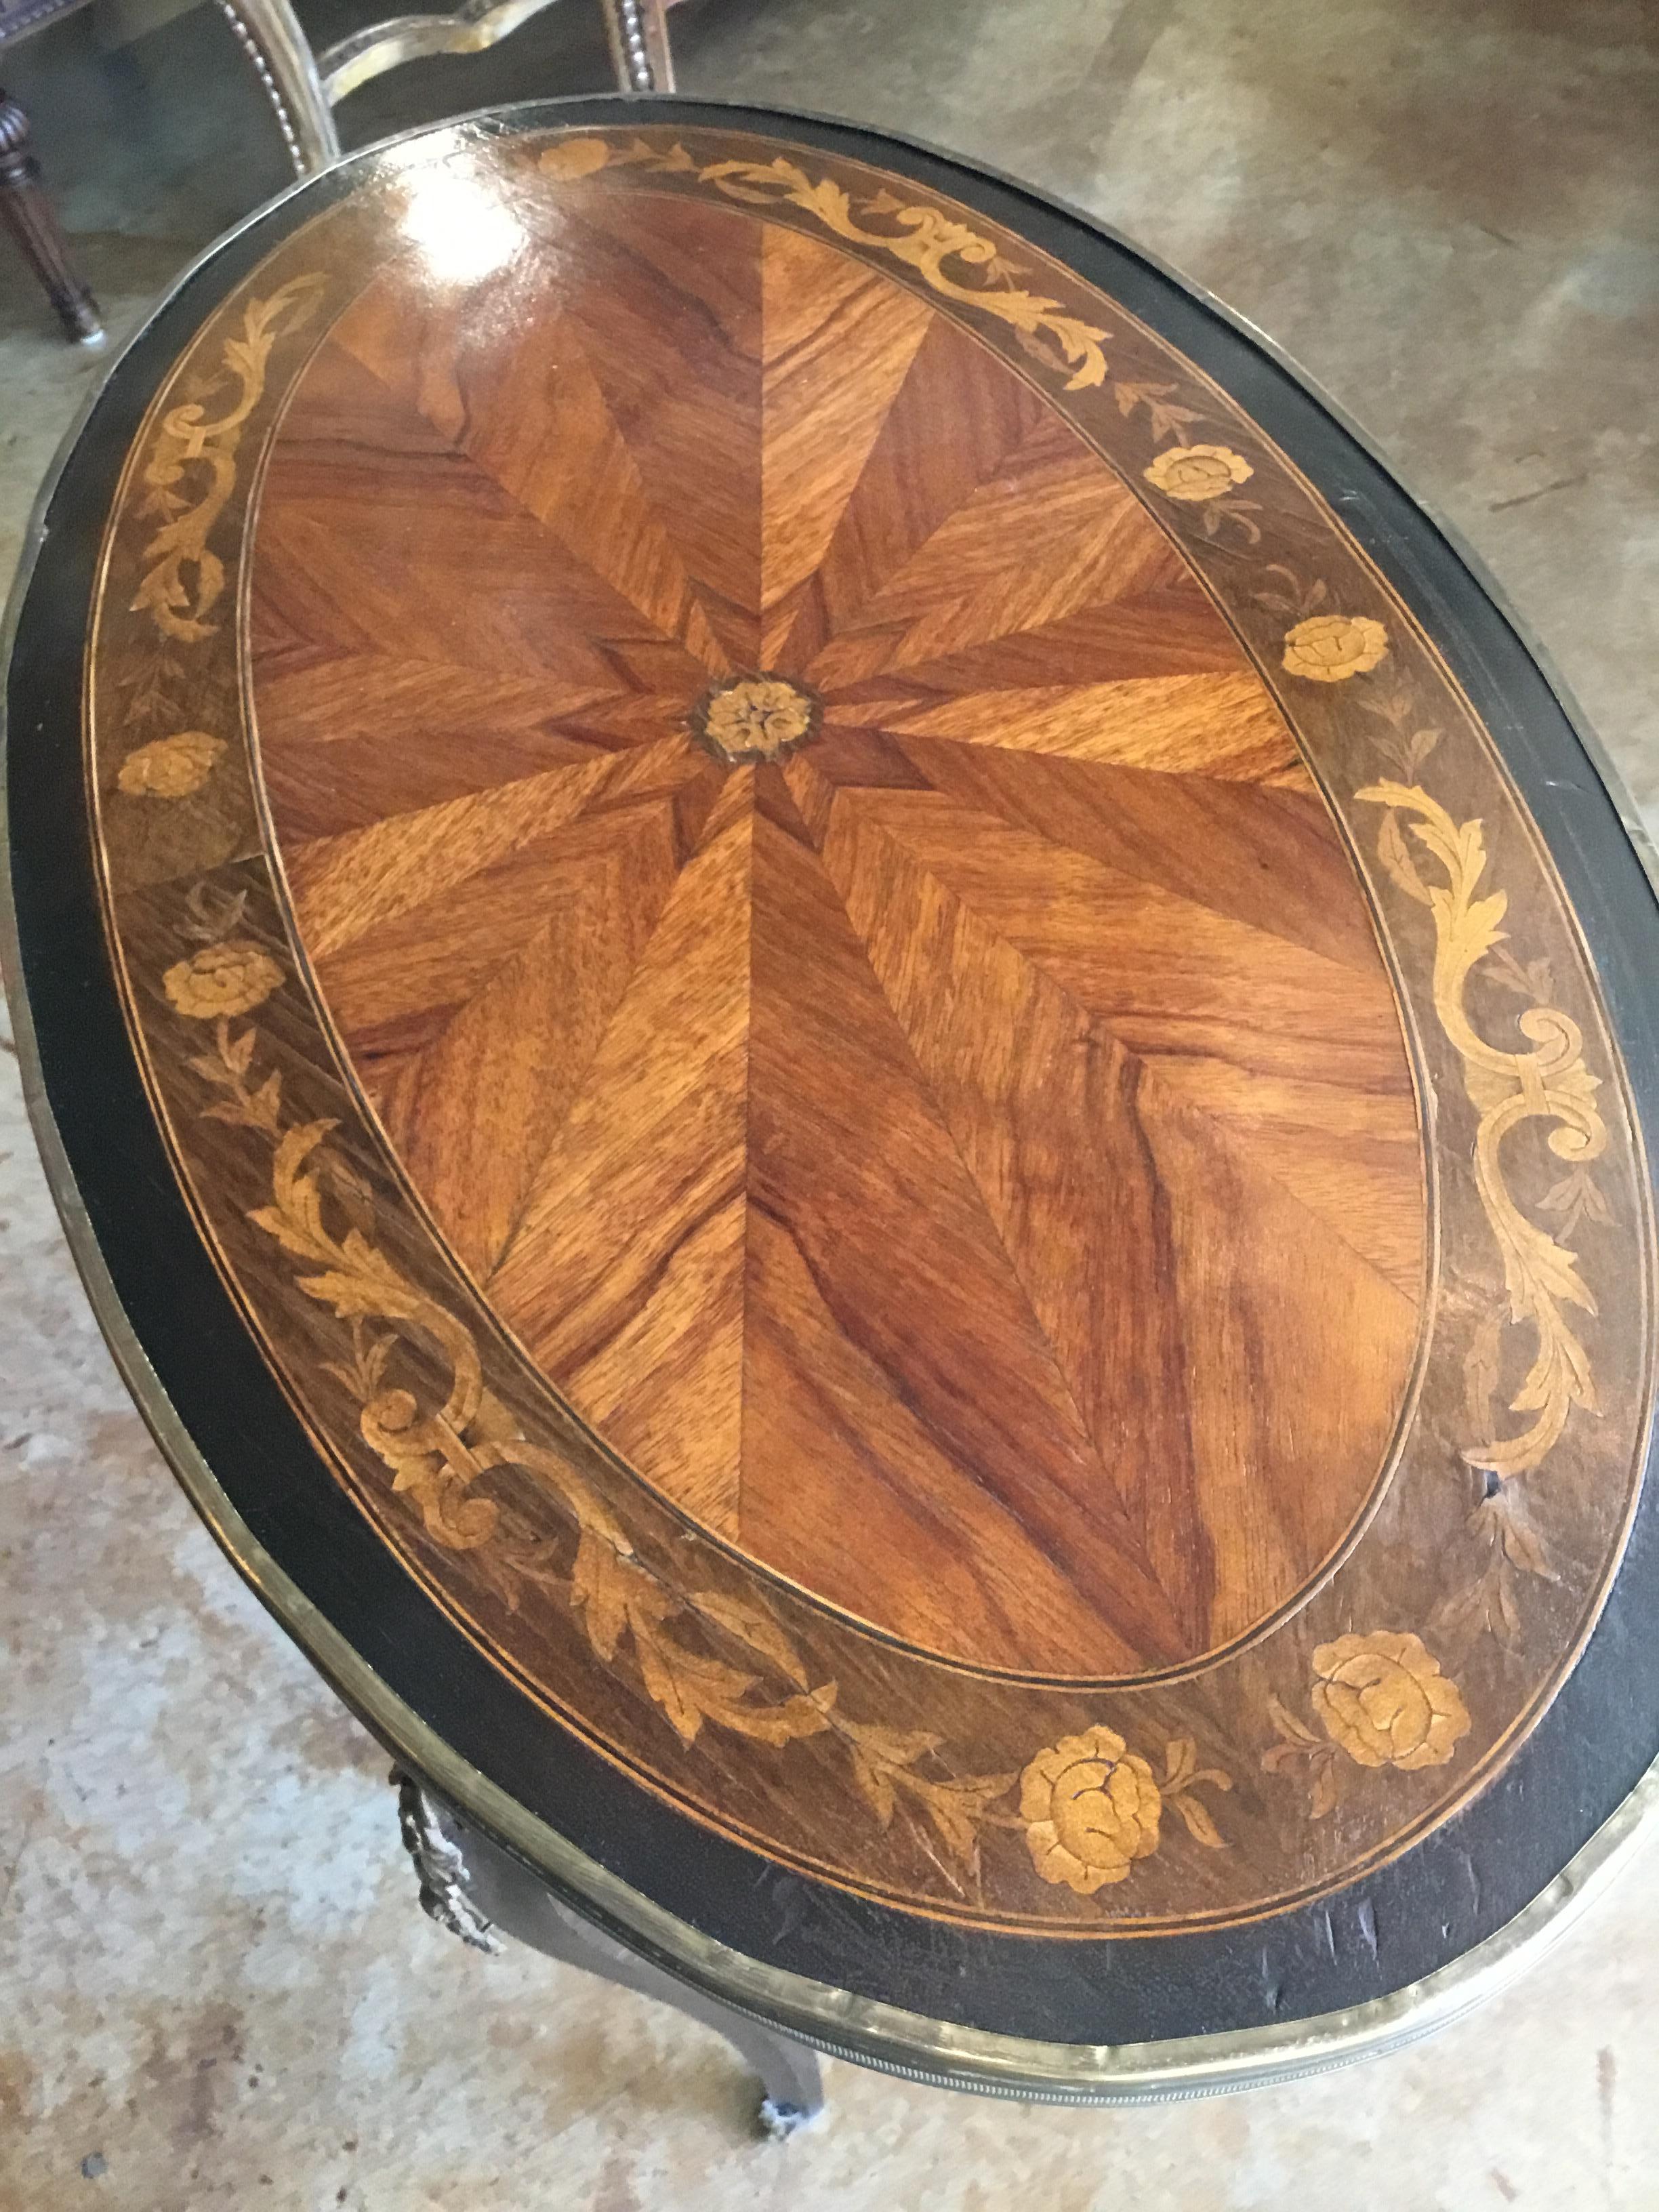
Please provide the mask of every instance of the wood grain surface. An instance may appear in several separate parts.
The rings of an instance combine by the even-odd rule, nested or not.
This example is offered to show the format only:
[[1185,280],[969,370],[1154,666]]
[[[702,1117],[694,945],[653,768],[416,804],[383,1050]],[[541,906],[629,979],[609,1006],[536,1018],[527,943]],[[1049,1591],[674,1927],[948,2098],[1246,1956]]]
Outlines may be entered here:
[[[823,1597],[923,1647],[1002,1667],[1098,1674],[1185,1659],[1235,1638],[1291,1596],[1339,1543],[1378,1480],[1418,1340],[1425,1225],[1420,1136],[1400,1022],[1358,878],[1279,714],[1184,560],[1121,481],[1012,368],[884,274],[739,211],[611,202],[516,283],[506,336],[382,283],[341,318],[296,387],[269,463],[253,568],[253,676],[262,758],[302,939],[364,1090],[434,1220],[544,1372],[613,1449],[701,1524]],[[821,727],[791,758],[727,767],[691,742],[689,717],[712,684],[766,671],[821,703]]]
[[[355,170],[228,286],[157,383],[109,513],[88,660],[87,761],[112,981],[189,1227],[295,1419],[298,1464],[237,1460],[251,1518],[292,1516],[328,1617],[505,1790],[694,1922],[721,1865],[811,1901],[797,1960],[881,1981],[884,1926],[954,1922],[952,1942],[1216,1936],[1347,1890],[1431,1838],[1518,1756],[1577,1662],[1623,1557],[1654,1398],[1650,1196],[1618,1042],[1571,900],[1491,733],[1410,606],[1243,404],[1076,266],[914,177],[706,120],[444,136]],[[345,1498],[393,1593],[325,1532]],[[488,1670],[458,1709],[457,1640]]]

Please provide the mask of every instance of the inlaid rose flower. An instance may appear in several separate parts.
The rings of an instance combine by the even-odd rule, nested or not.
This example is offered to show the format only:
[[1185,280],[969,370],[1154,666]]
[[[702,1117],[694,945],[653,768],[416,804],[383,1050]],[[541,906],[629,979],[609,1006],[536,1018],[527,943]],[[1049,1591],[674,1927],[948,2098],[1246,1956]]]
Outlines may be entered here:
[[1085,1895],[1126,1878],[1133,1862],[1157,1851],[1163,1800],[1151,1767],[1142,1757],[1127,1752],[1123,1739],[1106,1726],[1096,1726],[1039,1753],[1020,1777],[1020,1810],[1033,1863],[1041,1879]]
[[1315,1650],[1312,1703],[1330,1738],[1359,1764],[1370,1767],[1389,1765],[1407,1771],[1445,1764],[1472,1723],[1462,1696],[1417,1635],[1407,1631],[1346,1635]]
[[245,940],[233,939],[210,946],[167,969],[161,980],[168,999],[179,1012],[194,1019],[210,1020],[246,1013],[263,1003],[284,981],[279,964],[257,945]]
[[1389,639],[1383,625],[1374,618],[1332,613],[1312,616],[1297,623],[1285,635],[1283,665],[1288,672],[1310,680],[1328,683],[1340,681],[1376,668],[1389,651]]
[[223,741],[203,731],[189,731],[152,741],[134,750],[123,762],[117,778],[118,788],[125,795],[174,800],[190,796],[204,786],[226,749]]
[[610,148],[603,140],[591,137],[579,137],[559,143],[542,152],[538,166],[544,173],[562,182],[574,181],[598,173],[605,167],[610,158]]
[[1253,476],[1252,465],[1239,454],[1212,444],[1166,449],[1143,473],[1146,480],[1170,498],[1184,502],[1206,502],[1220,497]]
[[814,734],[819,713],[815,694],[797,683],[763,672],[728,679],[711,688],[690,714],[692,732],[720,760],[728,764],[777,760],[787,756]]

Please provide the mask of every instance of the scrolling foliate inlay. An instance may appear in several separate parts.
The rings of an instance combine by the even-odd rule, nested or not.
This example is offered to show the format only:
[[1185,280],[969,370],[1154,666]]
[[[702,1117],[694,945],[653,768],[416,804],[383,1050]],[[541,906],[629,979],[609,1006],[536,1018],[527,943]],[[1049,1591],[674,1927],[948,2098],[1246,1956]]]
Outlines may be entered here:
[[[679,142],[662,151],[637,136],[624,148],[597,137],[572,139],[541,155],[540,168],[560,183],[591,179],[607,167],[641,167],[660,175],[693,178],[729,198],[763,210],[784,204],[803,211],[842,240],[891,256],[919,274],[933,292],[1008,323],[1036,357],[1067,372],[1066,389],[1075,391],[1104,383],[1108,367],[1102,346],[1110,333],[1060,312],[1058,301],[1023,290],[1013,281],[1017,270],[994,243],[934,207],[907,204],[884,187],[857,200],[859,212],[891,222],[892,230],[869,229],[854,220],[853,197],[831,179],[811,179],[798,163],[781,154],[769,161],[726,160],[699,165]],[[974,282],[951,275],[951,262]]]
[[[1468,1463],[1507,1482],[1537,1468],[1559,1440],[1573,1408],[1598,1411],[1589,1355],[1561,1311],[1569,1304],[1594,1316],[1597,1306],[1579,1271],[1577,1255],[1525,1216],[1511,1195],[1503,1150],[1506,1139],[1528,1120],[1541,1117],[1555,1122],[1547,1139],[1553,1155],[1572,1164],[1569,1183],[1555,1185],[1539,1202],[1547,1210],[1561,1210],[1565,1194],[1589,1210],[1601,1202],[1587,1166],[1607,1149],[1607,1131],[1595,1101],[1601,1083],[1585,1066],[1580,1028],[1571,1018],[1548,1004],[1528,1006],[1517,1021],[1532,1049],[1514,1053],[1489,1043],[1469,1020],[1464,996],[1472,969],[1503,940],[1508,896],[1500,890],[1476,896],[1487,861],[1479,819],[1457,823],[1422,787],[1382,782],[1359,789],[1357,799],[1385,807],[1380,849],[1384,866],[1402,891],[1431,910],[1436,932],[1435,1005],[1446,1035],[1462,1059],[1468,1097],[1480,1115],[1474,1146],[1474,1181],[1502,1258],[1511,1322],[1534,1331],[1537,1355],[1510,1410],[1538,1417],[1520,1436],[1477,1443],[1462,1454]],[[1443,870],[1444,883],[1425,884],[1401,834],[1401,816],[1413,818],[1413,834]]]
[[[1580,1026],[1542,996],[1510,952],[1508,969],[1534,1000],[1517,1021],[1532,1049],[1516,1053],[1491,1044],[1471,1023],[1465,1000],[1471,973],[1505,941],[1509,896],[1500,889],[1477,896],[1488,860],[1480,818],[1458,823],[1421,784],[1384,780],[1358,789],[1356,801],[1385,808],[1376,849],[1391,884],[1431,911],[1436,935],[1431,998],[1441,1030],[1459,1056],[1467,1095],[1480,1115],[1473,1146],[1474,1184],[1503,1264],[1508,1325],[1531,1328],[1536,1355],[1509,1409],[1537,1417],[1522,1434],[1468,1445],[1462,1458],[1492,1478],[1468,1523],[1476,1535],[1498,1545],[1502,1590],[1497,1619],[1486,1625],[1513,1626],[1513,1571],[1549,1577],[1547,1555],[1506,1485],[1539,1468],[1559,1439],[1572,1410],[1599,1411],[1589,1352],[1562,1313],[1567,1304],[1595,1316],[1597,1302],[1580,1274],[1577,1255],[1526,1215],[1513,1198],[1504,1155],[1504,1140],[1529,1119],[1553,1120],[1547,1146],[1571,1170],[1538,1199],[1540,1210],[1607,1220],[1606,1203],[1588,1168],[1607,1149],[1607,1130],[1595,1102],[1601,1081],[1586,1067]],[[1256,593],[1258,604],[1300,617],[1285,635],[1282,666],[1291,675],[1328,685],[1370,675],[1389,657],[1388,629],[1376,617],[1328,609],[1323,580],[1302,592],[1292,570],[1270,563],[1275,590]],[[1394,726],[1392,748],[1407,774],[1431,757],[1442,733],[1431,727],[1404,735],[1410,701],[1398,694],[1364,702],[1372,714]],[[1402,818],[1444,874],[1443,882],[1425,884],[1401,830]]]
[[[223,342],[218,368],[199,396],[184,400],[163,415],[142,476],[147,492],[139,511],[161,523],[143,551],[149,566],[131,604],[131,611],[147,613],[161,635],[190,645],[208,638],[215,627],[208,619],[225,589],[226,564],[209,542],[236,487],[239,453],[244,431],[264,395],[271,351],[276,341],[303,325],[315,313],[325,279],[309,272],[292,279],[272,295],[248,301],[240,331]],[[220,414],[208,412],[228,386],[234,388],[231,404]]]

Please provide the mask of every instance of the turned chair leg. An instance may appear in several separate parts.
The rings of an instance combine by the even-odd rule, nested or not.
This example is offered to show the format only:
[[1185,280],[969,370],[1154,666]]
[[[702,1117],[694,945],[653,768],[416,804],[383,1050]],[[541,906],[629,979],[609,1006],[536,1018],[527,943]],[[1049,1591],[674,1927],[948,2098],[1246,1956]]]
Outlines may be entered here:
[[101,345],[105,335],[97,303],[71,264],[60,222],[41,185],[40,166],[33,154],[32,131],[25,111],[0,88],[0,216],[40,279],[69,337],[85,346]]
[[675,88],[665,16],[666,0],[602,0],[618,88],[627,93],[671,93]]

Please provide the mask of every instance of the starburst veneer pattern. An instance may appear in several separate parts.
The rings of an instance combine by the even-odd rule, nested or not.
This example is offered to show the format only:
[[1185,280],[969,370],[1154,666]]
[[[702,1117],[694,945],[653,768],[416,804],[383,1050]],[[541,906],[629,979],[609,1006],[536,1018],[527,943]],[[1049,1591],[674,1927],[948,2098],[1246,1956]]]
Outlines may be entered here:
[[[1006,1668],[1096,1674],[1186,1659],[1240,1634],[1292,1595],[1340,1542],[1378,1480],[1417,1342],[1424,1222],[1420,1139],[1401,1025],[1357,878],[1280,715],[1189,568],[1125,484],[1009,366],[887,276],[738,210],[605,202],[515,282],[512,348],[386,281],[347,311],[297,385],[270,463],[257,541],[252,662],[262,756],[301,934],[355,1068],[416,1190],[492,1304],[553,1383],[611,1446],[702,1525],[835,1604],[927,1648]],[[784,760],[724,761],[694,742],[711,682],[757,696],[763,669],[779,702],[822,713],[817,742]],[[1285,1327],[1285,1277],[1321,1285],[1298,1327]]]

